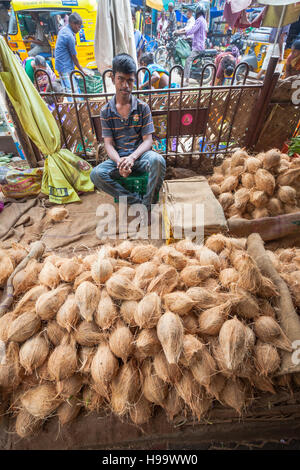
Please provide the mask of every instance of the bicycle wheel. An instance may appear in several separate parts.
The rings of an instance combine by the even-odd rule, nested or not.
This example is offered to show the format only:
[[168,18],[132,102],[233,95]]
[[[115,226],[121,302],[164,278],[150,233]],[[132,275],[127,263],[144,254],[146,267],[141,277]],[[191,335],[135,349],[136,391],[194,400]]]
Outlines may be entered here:
[[156,64],[160,65],[161,67],[166,68],[168,64],[168,52],[166,48],[167,47],[160,46],[155,52],[155,60]]
[[[204,72],[203,79],[203,84],[205,85],[209,84],[212,80],[213,76],[213,67],[207,67]],[[205,66],[212,63],[211,61],[206,61],[208,62],[204,62],[204,66]]]

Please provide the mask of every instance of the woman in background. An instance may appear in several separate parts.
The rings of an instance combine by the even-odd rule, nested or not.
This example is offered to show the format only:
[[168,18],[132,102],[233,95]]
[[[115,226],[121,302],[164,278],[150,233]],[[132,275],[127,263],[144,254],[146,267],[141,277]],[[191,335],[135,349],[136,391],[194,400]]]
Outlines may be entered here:
[[300,73],[300,39],[296,39],[292,45],[292,51],[288,57],[286,61],[286,69],[285,78],[287,78],[291,76],[299,75]]

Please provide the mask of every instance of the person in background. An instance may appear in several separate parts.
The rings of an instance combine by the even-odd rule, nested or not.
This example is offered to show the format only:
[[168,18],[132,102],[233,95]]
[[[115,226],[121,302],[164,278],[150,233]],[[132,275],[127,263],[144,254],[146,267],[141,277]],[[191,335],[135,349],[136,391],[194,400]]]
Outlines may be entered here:
[[140,59],[143,52],[144,51],[145,43],[146,42],[144,37],[140,30],[136,29],[135,28],[135,10],[132,6],[131,13],[132,11],[132,18],[134,30],[134,34],[136,50],[138,63],[140,62]]
[[169,16],[168,19],[168,25],[167,29],[168,39],[169,41],[173,40],[173,36],[176,29],[176,25],[177,23],[176,19],[175,6],[173,2],[169,2],[168,7]]
[[[102,131],[105,149],[109,158],[92,170],[90,177],[95,187],[104,191],[114,197],[127,196],[127,201],[129,205],[137,203],[145,205],[150,212],[151,204],[155,202],[156,195],[162,185],[165,174],[166,166],[165,159],[152,150],[154,127],[149,106],[134,96],[132,92],[136,79],[136,63],[130,55],[124,53],[115,56],[112,63],[113,77],[116,93],[110,101],[102,107],[100,114]],[[149,173],[146,193],[143,199],[136,193],[131,193],[116,181],[116,177],[127,177],[133,172],[141,173],[145,172]]]
[[194,11],[192,7],[189,7],[187,10],[187,15],[186,15],[188,19],[187,23],[185,27],[176,31],[176,35],[186,34],[187,31],[192,28],[195,24],[195,22]]
[[143,24],[144,20],[141,7],[139,6],[136,7],[135,20],[135,29],[139,30],[141,33],[143,30]]
[[[275,45],[275,42],[278,29],[273,27],[269,38],[270,45],[269,43],[266,54],[261,70],[257,73],[257,78],[260,79],[263,74],[265,74],[272,56],[273,55],[279,56],[279,60],[282,61],[284,57],[284,53],[286,40],[289,33],[290,27],[292,25],[287,25],[279,29],[278,38]],[[278,63],[276,71],[279,71],[280,67]]]
[[[52,92],[57,93],[56,98],[57,105],[62,103],[64,99],[63,94],[63,89],[61,85],[57,82],[53,82],[55,83],[52,83],[52,87],[48,84],[45,90],[47,92]],[[44,100],[47,104],[50,111],[53,112],[56,106],[55,105],[55,100],[54,96],[48,95],[50,96],[44,96],[43,98]]]
[[[158,89],[168,87],[169,81],[169,73],[162,67],[154,63],[154,58],[152,53],[146,53],[141,56],[141,65],[148,68],[151,74],[151,88]],[[143,82],[139,88],[142,89],[149,89],[149,75],[147,70],[144,75]]]
[[287,56],[286,65],[286,69],[285,78],[287,78],[291,76],[299,75],[300,73],[300,39],[296,39],[293,43],[292,46],[292,50],[288,57]]
[[0,4],[0,34],[6,34],[8,30],[9,18],[8,10],[6,6],[4,4]]
[[237,63],[237,59],[236,58],[232,53],[233,52],[226,49],[226,51],[222,53],[218,54],[215,60],[215,65],[217,70],[216,75],[215,85],[221,85],[224,83],[225,77],[232,77]]
[[157,35],[158,39],[165,39],[168,26],[168,21],[166,17],[166,13],[165,10],[162,10],[160,18],[157,24]]
[[[52,83],[56,82],[56,76],[55,74],[46,61],[46,59],[42,56],[36,55],[38,56],[32,57],[28,57],[24,62],[24,68],[32,83],[34,83],[34,74],[36,69],[40,69],[45,70],[48,74]],[[37,80],[41,85],[41,78],[43,74],[48,83],[48,79],[46,75],[41,72],[40,72],[38,77],[37,75]]]
[[[61,29],[58,34],[55,49],[55,67],[58,73],[65,92],[70,93],[72,92],[70,78],[70,74],[75,68],[75,67],[85,75],[90,75],[80,66],[76,51],[76,35],[80,30],[82,26],[82,20],[80,16],[76,11],[69,15],[69,24]],[[80,93],[80,91],[75,77],[73,80],[75,93]]]
[[186,37],[192,36],[192,51],[189,57],[186,59],[184,71],[184,86],[188,86],[189,82],[191,67],[193,60],[198,56],[199,52],[205,49],[205,42],[207,34],[207,23],[205,17],[205,10],[200,6],[198,6],[195,13],[196,19],[194,26],[190,29],[186,31]]
[[32,13],[31,15],[33,20],[36,22],[36,30],[35,34],[34,39],[28,39],[28,36],[24,37],[24,42],[31,42],[31,48],[28,53],[28,57],[33,57],[42,53],[46,53],[51,55],[51,48],[49,43],[45,34],[45,29],[41,22],[39,18],[39,13]]

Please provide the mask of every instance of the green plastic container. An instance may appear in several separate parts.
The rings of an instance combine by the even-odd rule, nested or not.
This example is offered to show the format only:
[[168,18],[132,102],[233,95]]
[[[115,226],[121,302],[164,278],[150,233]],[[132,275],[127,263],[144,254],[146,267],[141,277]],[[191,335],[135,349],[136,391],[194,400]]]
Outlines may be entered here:
[[[89,94],[97,94],[102,93],[103,89],[103,83],[102,78],[99,72],[95,72],[94,75],[90,76],[85,76],[86,87],[88,95]],[[81,76],[78,79],[78,85],[81,92],[81,93],[85,93],[84,84],[84,80]]]
[[[130,192],[134,193],[138,193],[141,197],[145,195],[146,193],[148,181],[148,173],[143,173],[138,175],[134,174],[131,175],[125,178],[123,177],[115,178],[115,180]],[[118,204],[118,198],[114,198],[114,202]],[[157,194],[157,196],[156,203],[159,199],[159,194]]]

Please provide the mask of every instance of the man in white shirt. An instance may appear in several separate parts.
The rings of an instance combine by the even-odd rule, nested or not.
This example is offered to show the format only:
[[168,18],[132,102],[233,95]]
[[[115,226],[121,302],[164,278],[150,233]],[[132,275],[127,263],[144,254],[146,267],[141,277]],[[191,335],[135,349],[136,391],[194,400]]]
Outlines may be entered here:
[[50,45],[45,35],[44,28],[41,23],[39,17],[40,16],[36,13],[32,13],[31,17],[35,20],[37,25],[36,28],[35,36],[33,40],[30,40],[31,44],[31,48],[27,55],[30,57],[34,57],[42,53],[51,53],[51,50]]
[[188,19],[187,23],[185,27],[176,31],[176,35],[179,35],[184,34],[194,26],[195,22],[194,12],[193,8],[189,7],[187,11],[187,15],[186,15]]

